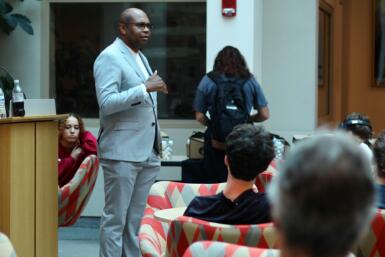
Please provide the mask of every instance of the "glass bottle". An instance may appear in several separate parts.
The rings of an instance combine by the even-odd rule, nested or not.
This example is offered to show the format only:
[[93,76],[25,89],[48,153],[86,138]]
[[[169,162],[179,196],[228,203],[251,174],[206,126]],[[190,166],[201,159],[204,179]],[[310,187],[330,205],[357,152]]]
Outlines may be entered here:
[[23,116],[25,115],[24,102],[24,94],[20,86],[20,84],[19,80],[14,80],[14,87],[12,91],[12,100],[13,116]]

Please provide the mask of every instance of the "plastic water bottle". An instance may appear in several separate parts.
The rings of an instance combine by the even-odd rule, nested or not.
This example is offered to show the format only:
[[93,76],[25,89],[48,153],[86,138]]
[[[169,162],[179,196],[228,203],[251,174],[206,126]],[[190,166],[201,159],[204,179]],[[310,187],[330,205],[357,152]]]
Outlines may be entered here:
[[5,98],[4,93],[1,87],[0,88],[0,119],[5,118],[7,117],[6,113],[5,104]]
[[275,158],[278,159],[283,159],[284,151],[285,149],[284,148],[285,146],[283,142],[281,142],[283,141],[274,137],[273,140],[274,147],[275,153]]
[[169,139],[168,142],[168,148],[170,149],[168,149],[170,157],[170,160],[173,154],[173,149],[174,141],[171,139]]
[[162,159],[165,160],[170,160],[172,156],[173,152],[173,148],[172,150],[173,144],[173,140],[168,137],[163,137],[162,140]]
[[19,80],[14,80],[14,87],[12,91],[12,100],[13,116],[23,116],[25,115],[24,102],[24,94],[20,86],[20,84]]

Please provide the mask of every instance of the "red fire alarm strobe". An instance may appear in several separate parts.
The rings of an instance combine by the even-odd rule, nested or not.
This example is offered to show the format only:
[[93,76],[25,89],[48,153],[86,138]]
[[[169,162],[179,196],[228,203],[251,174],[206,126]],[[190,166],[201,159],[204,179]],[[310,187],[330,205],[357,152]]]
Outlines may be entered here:
[[236,0],[222,0],[222,15],[225,17],[232,17],[236,16]]

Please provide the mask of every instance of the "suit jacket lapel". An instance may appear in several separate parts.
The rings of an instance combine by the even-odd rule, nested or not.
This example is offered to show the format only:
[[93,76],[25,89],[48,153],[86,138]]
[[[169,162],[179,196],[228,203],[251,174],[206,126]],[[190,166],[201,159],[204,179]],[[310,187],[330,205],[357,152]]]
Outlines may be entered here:
[[[142,80],[143,84],[146,80],[144,76],[144,75],[138,65],[131,51],[125,43],[119,38],[115,39],[115,43],[118,49],[122,52],[124,57],[137,74]],[[153,73],[151,69],[147,60],[141,51],[138,52],[138,53],[150,77]],[[157,93],[153,92],[149,94],[150,96],[151,102],[154,106],[157,103],[153,100],[156,99],[156,94]]]
[[[144,75],[137,64],[133,54],[132,54],[130,49],[128,49],[128,46],[119,38],[118,37],[115,41],[115,43],[118,49],[122,52],[124,57],[133,69],[142,80],[143,83],[145,80]],[[146,68],[147,70],[147,67]]]
[[[141,51],[139,51],[139,55],[150,77],[153,73],[151,69],[147,60]],[[149,94],[151,98],[152,103],[155,104],[154,102],[154,98],[156,98],[156,94],[157,93],[153,92]]]

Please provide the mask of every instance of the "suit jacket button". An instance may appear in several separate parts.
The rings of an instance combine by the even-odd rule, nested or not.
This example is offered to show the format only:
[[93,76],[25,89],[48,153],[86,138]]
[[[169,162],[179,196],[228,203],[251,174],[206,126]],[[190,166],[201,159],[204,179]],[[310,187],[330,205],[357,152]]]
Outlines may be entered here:
[[155,126],[155,122],[151,122],[153,123],[150,125]]

